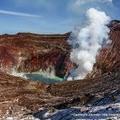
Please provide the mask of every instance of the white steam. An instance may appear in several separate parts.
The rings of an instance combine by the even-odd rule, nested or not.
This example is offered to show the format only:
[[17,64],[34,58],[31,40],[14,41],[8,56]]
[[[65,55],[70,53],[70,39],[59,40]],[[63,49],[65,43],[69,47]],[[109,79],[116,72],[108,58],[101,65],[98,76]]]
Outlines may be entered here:
[[17,72],[17,71],[14,67],[9,74],[14,76],[19,77],[26,79],[28,79],[25,73],[23,72]]
[[[98,53],[98,51],[102,46],[103,41],[108,40],[108,34],[109,30],[107,26],[105,25],[108,24],[110,21],[110,17],[105,14],[105,12],[99,11],[93,8],[90,8],[87,12],[87,14],[86,15],[88,19],[87,24],[84,28],[82,28],[78,31],[73,33],[72,39],[69,40],[69,42],[73,47],[71,54],[71,58],[72,62],[73,62],[80,66],[76,69],[77,77],[75,77],[81,79],[83,78],[92,70],[93,66],[93,65],[96,61],[96,56]],[[76,36],[78,37],[75,37]]]

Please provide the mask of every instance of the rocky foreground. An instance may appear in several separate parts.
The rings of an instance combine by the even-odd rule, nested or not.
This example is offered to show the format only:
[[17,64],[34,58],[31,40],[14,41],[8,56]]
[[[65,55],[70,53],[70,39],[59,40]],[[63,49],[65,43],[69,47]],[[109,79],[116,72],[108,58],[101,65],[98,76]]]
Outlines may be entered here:
[[[39,118],[43,117],[43,116],[47,111],[55,112],[55,110],[63,110],[67,108],[76,107],[80,106],[79,110],[84,106],[95,106],[111,104],[116,103],[120,94],[120,72],[116,72],[118,73],[109,73],[105,74],[100,77],[92,79],[88,79],[81,81],[80,80],[76,81],[65,82],[57,84],[51,85],[46,85],[39,82],[35,82],[28,80],[26,80],[1,73],[0,74],[0,118],[2,119],[4,118],[5,120],[9,117],[14,117],[18,120],[29,116],[33,116]],[[42,111],[44,114],[41,113]]]

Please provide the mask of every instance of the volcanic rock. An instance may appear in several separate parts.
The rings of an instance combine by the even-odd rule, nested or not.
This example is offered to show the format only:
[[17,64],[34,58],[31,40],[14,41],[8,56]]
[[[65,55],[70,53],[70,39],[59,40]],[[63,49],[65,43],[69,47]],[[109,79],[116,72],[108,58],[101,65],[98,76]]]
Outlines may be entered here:
[[[113,98],[117,98],[117,95],[120,94],[120,73],[112,73],[109,75],[107,74],[101,75],[101,77],[89,79],[74,81],[68,81],[61,83],[57,84],[59,83],[48,85],[35,81],[28,80],[22,79],[18,77],[13,76],[2,73],[0,73],[0,118],[7,117],[14,117],[19,116],[18,120],[22,117],[29,116],[27,115],[32,115],[34,116],[36,112],[37,112],[42,108],[43,110],[47,109],[48,111],[54,109],[64,109],[69,108],[75,106],[81,106],[91,104],[95,105],[101,103],[99,102],[105,98],[108,99],[108,98],[113,102],[114,102]],[[116,91],[119,94],[115,94]]]
[[59,34],[50,34],[52,35],[47,34],[43,34],[39,35],[40,34],[24,33],[19,33],[15,35],[11,35],[3,34],[5,35],[0,35],[0,69],[2,72],[9,73],[14,69],[19,72],[35,72],[41,70],[46,71],[46,69],[50,69],[48,70],[50,71],[54,70],[56,75],[60,77],[63,77],[68,70],[69,68],[72,64],[70,60],[69,59],[70,50],[70,46],[68,45],[67,40],[70,34],[71,33]]

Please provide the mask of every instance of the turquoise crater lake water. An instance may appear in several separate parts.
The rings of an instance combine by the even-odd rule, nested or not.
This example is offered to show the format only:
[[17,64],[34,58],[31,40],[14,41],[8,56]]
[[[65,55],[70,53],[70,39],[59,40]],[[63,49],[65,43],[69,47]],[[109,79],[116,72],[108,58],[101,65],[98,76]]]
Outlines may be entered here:
[[26,76],[28,79],[40,81],[44,83],[50,84],[55,83],[61,82],[65,80],[64,79],[59,77],[55,76],[54,77],[48,76],[41,74],[33,73],[35,74],[31,73],[33,74],[26,74]]

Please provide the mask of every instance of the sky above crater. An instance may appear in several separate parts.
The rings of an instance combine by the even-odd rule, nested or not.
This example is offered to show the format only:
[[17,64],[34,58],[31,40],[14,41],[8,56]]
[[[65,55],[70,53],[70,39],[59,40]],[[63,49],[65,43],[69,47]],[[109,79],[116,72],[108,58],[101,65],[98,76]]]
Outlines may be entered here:
[[62,33],[70,31],[76,26],[80,25],[79,26],[83,24],[86,18],[85,14],[88,9],[91,8],[95,8],[99,10],[105,11],[107,15],[111,17],[113,19],[120,19],[120,0],[0,0],[0,34],[8,33],[25,32],[44,33]]

